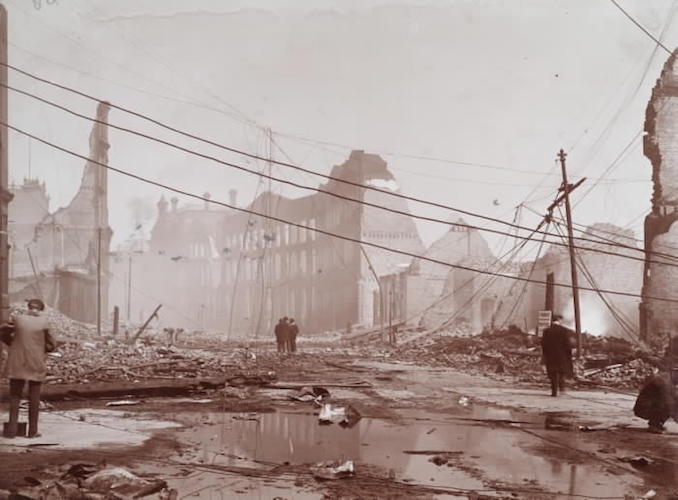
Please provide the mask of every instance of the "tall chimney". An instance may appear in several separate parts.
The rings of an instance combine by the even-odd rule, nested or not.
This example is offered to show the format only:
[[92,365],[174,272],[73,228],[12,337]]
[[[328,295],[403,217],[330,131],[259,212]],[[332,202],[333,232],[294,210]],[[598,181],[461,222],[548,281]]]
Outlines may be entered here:
[[229,190],[229,204],[234,207],[237,206],[237,196],[238,192],[236,189],[233,189]]
[[209,204],[210,206],[209,200],[211,199],[211,195],[209,192],[205,192],[203,195],[204,200],[205,198],[204,205],[205,210],[209,210]]

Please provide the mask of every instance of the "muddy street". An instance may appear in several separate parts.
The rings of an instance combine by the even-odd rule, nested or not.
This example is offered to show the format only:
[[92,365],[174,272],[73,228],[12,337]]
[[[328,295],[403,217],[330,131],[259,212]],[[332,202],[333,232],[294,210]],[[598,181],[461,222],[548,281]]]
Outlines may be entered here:
[[[550,398],[545,385],[522,384],[430,366],[329,352],[324,345],[299,355],[281,357],[257,346],[258,374],[275,374],[275,380],[255,375],[252,368],[227,382],[170,381],[104,382],[90,385],[48,385],[45,394],[50,406],[41,415],[41,438],[0,439],[3,468],[0,488],[36,498],[51,485],[67,485],[74,482],[68,471],[78,464],[88,465],[90,472],[119,467],[147,481],[162,481],[162,488],[148,498],[590,498],[639,498],[653,490],[663,499],[678,491],[677,425],[669,422],[666,436],[647,434],[643,422],[631,414],[634,396],[617,391],[574,389],[559,398]],[[349,409],[350,418],[337,417],[339,409]]]

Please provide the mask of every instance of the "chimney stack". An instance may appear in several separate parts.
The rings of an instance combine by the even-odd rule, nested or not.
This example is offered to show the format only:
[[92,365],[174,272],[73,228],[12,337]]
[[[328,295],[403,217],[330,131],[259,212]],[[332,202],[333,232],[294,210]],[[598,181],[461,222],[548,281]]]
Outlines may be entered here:
[[204,204],[204,208],[206,211],[209,210],[209,204],[210,206],[209,200],[211,199],[211,195],[209,192],[205,192],[203,195],[204,200],[205,198]]
[[237,206],[237,196],[238,192],[236,189],[233,189],[229,190],[229,204],[234,207]]
[[170,201],[171,201],[172,208],[172,212],[176,212],[177,211],[178,203],[178,198],[176,197],[172,197]]

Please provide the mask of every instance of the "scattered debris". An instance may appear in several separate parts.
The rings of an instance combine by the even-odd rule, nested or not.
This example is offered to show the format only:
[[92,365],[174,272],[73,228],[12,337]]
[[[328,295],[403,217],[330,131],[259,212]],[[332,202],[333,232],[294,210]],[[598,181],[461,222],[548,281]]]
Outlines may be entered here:
[[97,472],[89,477],[83,482],[84,486],[92,491],[102,493],[114,492],[114,493],[130,497],[139,498],[158,492],[167,486],[166,482],[162,480],[149,480],[139,477],[125,469],[117,467],[110,467]]
[[75,499],[104,499],[141,498],[156,494],[154,498],[165,499],[172,498],[172,490],[167,490],[167,483],[160,479],[148,479],[140,477],[123,468],[117,467],[109,467],[99,470],[92,464],[79,463],[70,466],[63,474],[56,479],[47,483],[28,476],[23,480],[28,486],[6,498],[0,491],[0,498],[31,499],[38,498],[46,500]]
[[[390,358],[422,365],[443,366],[457,368],[466,372],[500,377],[511,376],[522,382],[543,382],[547,379],[540,362],[541,352],[536,336],[525,333],[516,328],[506,330],[488,331],[474,335],[467,324],[449,325],[440,331],[420,333],[414,330],[403,330],[401,334],[411,336],[410,340],[404,341],[390,352]],[[576,383],[603,385],[636,390],[645,378],[651,374],[656,363],[648,352],[623,339],[606,336],[598,337],[583,333],[583,342],[586,346],[585,356],[575,362],[575,372],[580,376]],[[375,337],[373,341],[376,345],[380,341]]]
[[334,461],[322,462],[316,464],[310,468],[314,477],[321,479],[330,480],[352,477],[355,471],[353,461],[350,460],[342,463]]
[[643,456],[628,456],[626,457],[620,457],[619,460],[623,462],[628,463],[637,468],[643,468],[654,463],[654,460],[648,458]]
[[316,386],[317,387],[303,387],[297,391],[289,395],[289,398],[293,400],[305,402],[315,402],[319,404],[321,400],[329,397],[330,395],[329,391],[325,388]]
[[238,415],[232,416],[233,420],[246,421],[259,421],[259,415],[255,413],[251,413],[247,415]]
[[350,405],[343,407],[332,406],[331,404],[324,404],[319,415],[319,422],[322,424],[327,424],[336,423],[349,428],[353,427],[361,418],[361,416],[357,410]]
[[142,401],[138,400],[120,400],[118,401],[113,401],[106,403],[106,406],[111,407],[124,406],[128,406],[137,405],[142,403]]
[[600,424],[598,425],[585,425],[579,426],[579,430],[586,432],[619,429],[626,428],[630,425],[626,424]]

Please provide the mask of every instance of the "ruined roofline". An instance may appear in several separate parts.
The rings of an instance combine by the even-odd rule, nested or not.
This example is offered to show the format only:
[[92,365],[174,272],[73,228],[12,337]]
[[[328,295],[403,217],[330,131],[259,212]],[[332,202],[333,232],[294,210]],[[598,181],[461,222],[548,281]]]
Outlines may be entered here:
[[652,166],[652,176],[653,188],[651,201],[653,213],[658,213],[661,206],[669,202],[673,204],[678,200],[665,200],[661,184],[659,180],[659,172],[662,161],[662,155],[657,138],[657,117],[664,107],[658,102],[666,98],[678,97],[678,76],[676,76],[676,60],[678,56],[678,49],[675,49],[663,66],[661,73],[652,90],[650,99],[646,108],[645,115],[644,130],[646,134],[643,140],[643,153],[649,159]]

